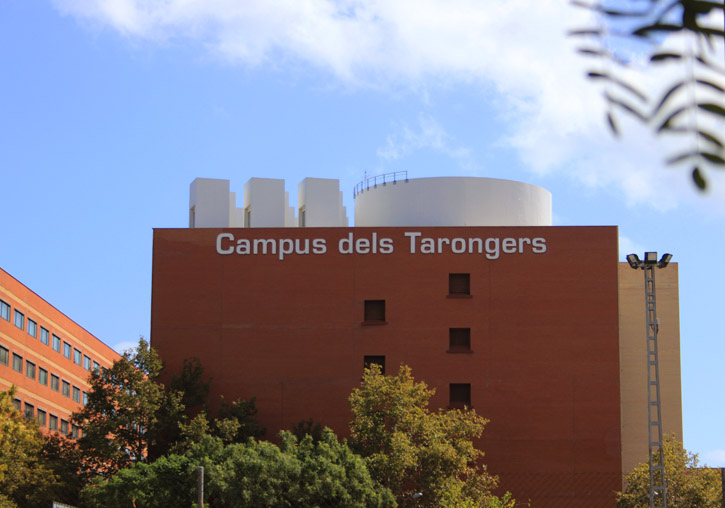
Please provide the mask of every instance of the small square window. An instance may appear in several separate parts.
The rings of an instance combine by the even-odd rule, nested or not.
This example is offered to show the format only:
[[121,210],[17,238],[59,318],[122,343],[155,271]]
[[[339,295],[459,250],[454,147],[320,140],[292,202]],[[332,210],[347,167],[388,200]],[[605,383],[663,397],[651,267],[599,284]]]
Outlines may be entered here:
[[24,314],[16,309],[14,315],[14,325],[22,330],[24,329],[25,322],[25,318]]
[[35,379],[36,368],[35,364],[31,362],[26,360],[26,375],[28,378]]
[[69,422],[61,418],[60,431],[63,435],[68,435],[69,429]]
[[51,388],[52,390],[57,392],[59,391],[59,387],[60,381],[59,377],[53,374],[51,374]]
[[37,412],[37,420],[40,427],[45,427],[46,423],[46,412],[42,410],[38,409]]
[[84,354],[83,365],[84,369],[88,370],[89,372],[91,369],[91,358],[85,355]]
[[57,335],[53,334],[52,337],[52,349],[56,351],[56,352],[60,352],[61,348],[61,340]]
[[41,325],[40,330],[40,339],[41,343],[47,346],[49,343],[49,331],[43,327]]
[[37,323],[33,320],[29,318],[28,317],[27,324],[27,331],[29,335],[35,338],[37,338]]
[[38,381],[40,384],[45,385],[47,386],[48,382],[48,371],[41,367],[40,369],[39,367]]
[[86,406],[88,403],[88,393],[84,391],[83,390],[82,397],[82,402],[83,406]]
[[449,352],[471,352],[470,343],[470,338],[471,332],[470,328],[449,328]]
[[449,384],[449,407],[456,409],[471,408],[471,387],[470,383],[460,383],[458,384]]
[[470,273],[449,273],[449,295],[470,295]]
[[70,383],[66,381],[62,381],[62,395],[66,397],[70,397]]
[[25,402],[24,412],[25,419],[32,420],[35,416],[34,406]]
[[0,364],[7,366],[9,363],[9,351],[6,347],[0,346]]
[[364,300],[364,322],[369,323],[384,323],[386,318],[385,307],[386,300]]
[[72,398],[74,402],[76,402],[80,403],[81,399],[81,391],[78,387],[74,386],[73,387]]
[[58,417],[54,415],[51,414],[49,417],[49,430],[53,431],[57,431],[58,429]]
[[63,356],[67,358],[67,359],[71,359],[72,357],[72,348],[70,344],[64,341],[63,346]]
[[369,369],[373,364],[379,366],[381,374],[385,375],[385,363],[386,357],[383,355],[365,355],[364,358],[364,369]]
[[22,373],[23,371],[23,358],[17,354],[13,353],[13,370],[18,371],[16,372]]
[[5,302],[1,300],[0,301],[0,318],[7,320],[5,321],[10,321],[10,305]]
[[19,399],[14,399],[13,404],[14,408],[18,411],[20,411],[21,407],[21,400]]
[[77,365],[81,365],[82,363],[82,354],[80,350],[76,349],[74,349],[74,355],[73,360]]
[[72,425],[71,428],[71,437],[74,439],[78,439],[79,437],[79,427],[76,425]]
[[94,361],[93,362],[93,371],[97,373],[100,373],[100,365],[98,362]]

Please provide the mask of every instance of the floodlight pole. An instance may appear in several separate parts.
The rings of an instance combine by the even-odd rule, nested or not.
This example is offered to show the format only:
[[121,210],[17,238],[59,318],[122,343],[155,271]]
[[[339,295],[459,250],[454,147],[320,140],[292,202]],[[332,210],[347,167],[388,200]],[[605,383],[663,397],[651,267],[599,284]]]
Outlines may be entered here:
[[643,269],[645,278],[646,331],[647,339],[647,372],[649,467],[650,493],[649,491],[650,508],[667,508],[667,502],[661,409],[658,355],[658,323],[656,312],[655,269],[666,267],[673,255],[666,254],[657,262],[657,252],[646,252],[644,261],[640,261],[637,255],[631,254],[627,256],[627,260],[633,269]]

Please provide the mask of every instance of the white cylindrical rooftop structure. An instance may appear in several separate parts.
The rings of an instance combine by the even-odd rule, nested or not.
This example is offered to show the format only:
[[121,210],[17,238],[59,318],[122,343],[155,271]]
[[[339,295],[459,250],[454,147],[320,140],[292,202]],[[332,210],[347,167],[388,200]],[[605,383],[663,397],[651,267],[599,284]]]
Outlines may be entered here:
[[383,183],[380,177],[376,180],[370,179],[360,185],[355,197],[355,227],[461,226],[552,226],[552,194],[545,189],[531,184],[507,180],[478,177],[435,177],[433,178],[405,179]]

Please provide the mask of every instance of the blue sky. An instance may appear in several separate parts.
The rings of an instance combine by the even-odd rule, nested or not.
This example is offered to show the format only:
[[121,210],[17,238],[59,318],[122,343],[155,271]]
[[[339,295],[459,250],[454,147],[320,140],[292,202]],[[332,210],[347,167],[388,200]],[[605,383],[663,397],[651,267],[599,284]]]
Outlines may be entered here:
[[152,233],[154,227],[187,227],[188,185],[197,176],[228,179],[239,194],[250,176],[285,178],[294,204],[297,183],[306,176],[339,178],[352,220],[352,187],[366,175],[407,170],[411,178],[433,176],[482,176],[522,180],[552,191],[556,225],[618,225],[621,252],[669,251],[680,264],[682,363],[685,446],[711,465],[725,466],[725,436],[722,432],[725,341],[719,321],[725,273],[717,261],[725,247],[725,178],[711,171],[712,192],[701,196],[692,187],[687,170],[662,165],[673,140],[657,140],[637,125],[624,121],[625,138],[613,140],[604,124],[601,91],[583,78],[588,63],[576,55],[565,31],[582,25],[582,14],[559,0],[490,2],[482,0],[247,0],[2,0],[0,8],[0,206],[3,215],[0,266],[119,351],[149,334]]

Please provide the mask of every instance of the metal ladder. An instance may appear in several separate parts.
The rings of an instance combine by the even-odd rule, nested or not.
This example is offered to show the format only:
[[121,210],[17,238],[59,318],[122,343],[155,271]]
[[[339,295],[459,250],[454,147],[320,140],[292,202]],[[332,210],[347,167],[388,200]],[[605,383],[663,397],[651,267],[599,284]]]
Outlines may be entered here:
[[657,333],[658,335],[658,322],[656,314],[655,287],[655,264],[648,264],[643,267],[645,274],[645,297],[647,321],[647,350],[648,416],[650,495],[650,508],[667,508],[667,503],[664,460],[663,439],[660,397],[659,374]]

